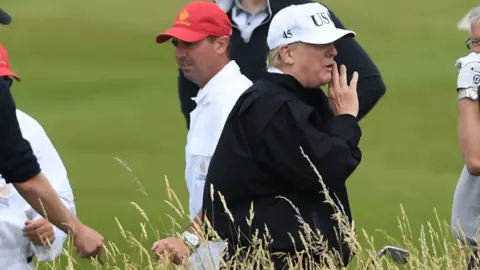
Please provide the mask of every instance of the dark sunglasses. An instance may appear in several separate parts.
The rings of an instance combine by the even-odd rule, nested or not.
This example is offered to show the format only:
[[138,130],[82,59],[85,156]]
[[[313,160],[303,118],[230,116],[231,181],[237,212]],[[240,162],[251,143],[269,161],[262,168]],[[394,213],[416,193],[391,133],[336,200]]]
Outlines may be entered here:
[[465,42],[465,44],[468,50],[471,50],[472,46],[480,46],[480,39],[474,39],[468,38]]

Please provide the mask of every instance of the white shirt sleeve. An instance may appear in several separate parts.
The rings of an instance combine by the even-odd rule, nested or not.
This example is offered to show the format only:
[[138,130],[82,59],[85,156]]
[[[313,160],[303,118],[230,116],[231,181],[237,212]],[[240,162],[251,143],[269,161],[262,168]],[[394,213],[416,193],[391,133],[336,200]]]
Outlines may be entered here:
[[[20,111],[17,113],[23,137],[29,141],[40,165],[42,171],[60,197],[65,206],[75,214],[76,212],[73,193],[67,176],[67,172],[59,155],[46,133],[39,123],[31,117]],[[63,231],[54,226],[55,240],[51,246],[36,246],[31,243],[31,247],[36,256],[39,261],[44,261],[53,260],[63,252],[63,246],[67,236]],[[26,211],[30,219],[37,219],[42,218],[28,203]]]

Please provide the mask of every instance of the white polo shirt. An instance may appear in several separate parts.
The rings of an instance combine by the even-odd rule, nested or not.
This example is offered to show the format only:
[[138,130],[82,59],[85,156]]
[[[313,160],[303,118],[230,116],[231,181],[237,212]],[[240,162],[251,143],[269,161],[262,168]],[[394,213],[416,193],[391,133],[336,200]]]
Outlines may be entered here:
[[186,168],[185,172],[189,196],[189,209],[190,217],[193,219],[202,207],[204,186],[209,164],[214,152],[226,120],[230,112],[240,95],[248,88],[252,85],[251,81],[241,73],[240,69],[236,62],[232,60],[207,83],[198,93],[194,99],[197,104],[196,108],[189,114],[191,119],[189,131],[187,136],[186,155]]
[[[34,269],[34,263],[28,264],[26,258],[34,254],[39,261],[47,261],[52,260],[61,254],[67,235],[59,229],[54,227],[55,236],[56,238],[51,247],[47,246],[35,246],[28,238],[23,235],[23,229],[27,220],[32,219],[42,218],[22,197],[11,184],[6,184],[4,179],[0,177],[0,263],[1,269],[18,270]],[[56,150],[41,125],[34,119],[22,111],[17,110],[17,117],[23,137],[29,141],[34,153],[38,160],[42,171],[58,194],[65,206],[75,214],[75,207],[73,193],[68,179],[66,170]]]

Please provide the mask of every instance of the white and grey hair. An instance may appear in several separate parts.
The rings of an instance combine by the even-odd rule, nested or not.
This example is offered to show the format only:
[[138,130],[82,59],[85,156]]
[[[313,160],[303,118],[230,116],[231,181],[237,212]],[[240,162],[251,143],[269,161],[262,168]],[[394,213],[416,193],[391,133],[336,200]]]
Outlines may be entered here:
[[269,51],[266,61],[266,64],[267,68],[272,67],[277,67],[279,59],[279,49],[278,47]]
[[469,26],[469,30],[470,34],[472,32],[472,28],[474,24],[480,23],[480,6],[477,6],[477,7],[473,9],[468,17]]

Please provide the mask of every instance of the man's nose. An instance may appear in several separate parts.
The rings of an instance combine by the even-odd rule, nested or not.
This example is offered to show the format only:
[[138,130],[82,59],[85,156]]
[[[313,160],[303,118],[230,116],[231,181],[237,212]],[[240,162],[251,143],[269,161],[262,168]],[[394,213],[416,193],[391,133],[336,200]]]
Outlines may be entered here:
[[334,44],[331,44],[330,52],[332,57],[336,57],[338,53]]
[[177,58],[185,56],[187,53],[187,51],[185,47],[180,44],[181,45],[176,46],[175,49],[175,54]]

